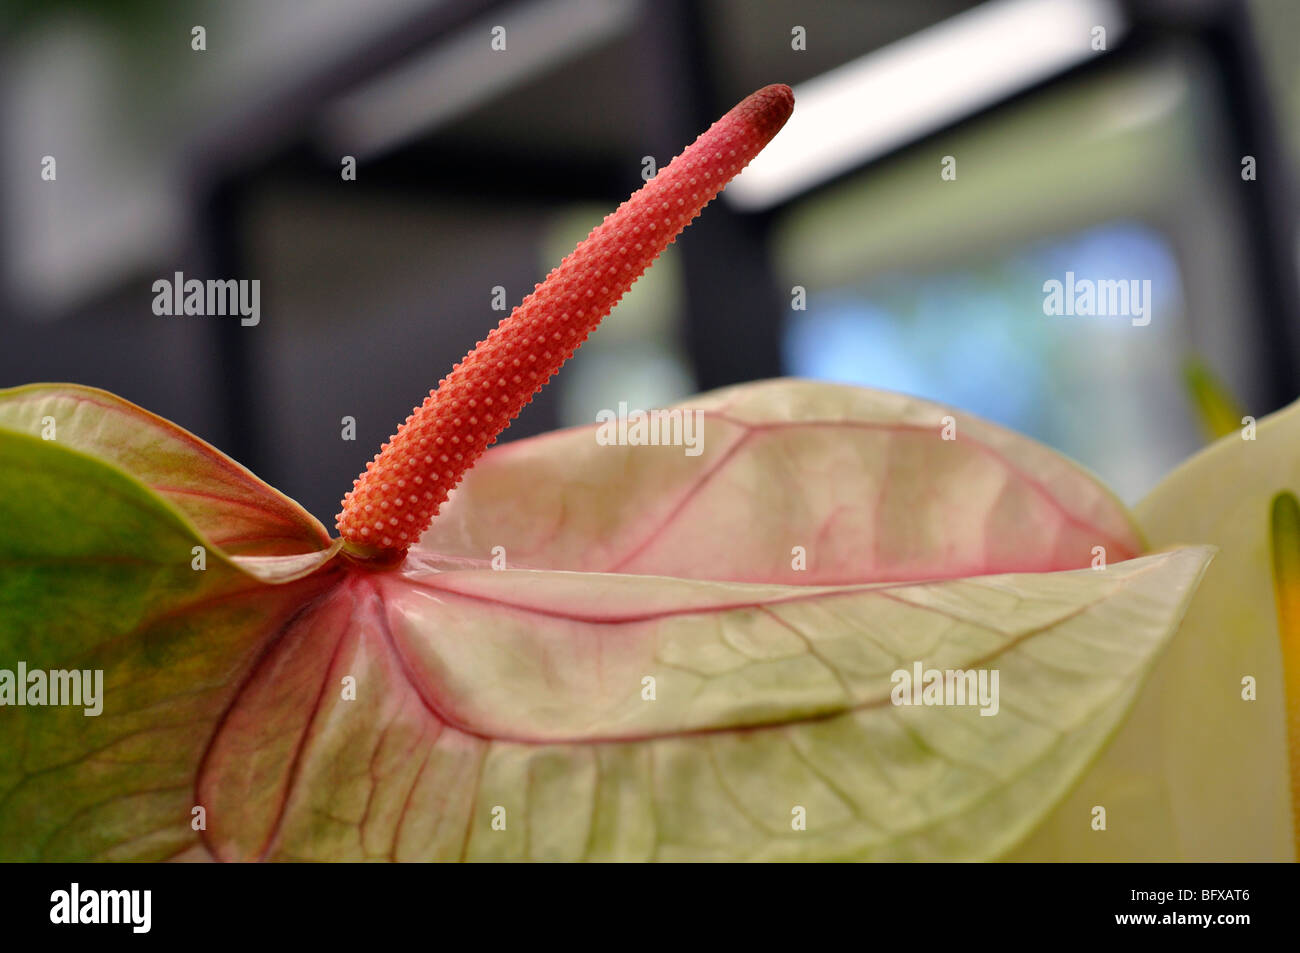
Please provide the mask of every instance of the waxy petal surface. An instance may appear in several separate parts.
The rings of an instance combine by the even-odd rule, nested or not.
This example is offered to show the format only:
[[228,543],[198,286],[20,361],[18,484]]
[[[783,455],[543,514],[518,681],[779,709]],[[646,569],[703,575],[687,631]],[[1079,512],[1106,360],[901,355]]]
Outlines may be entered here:
[[[679,461],[722,477],[712,435],[699,458],[672,448],[599,447],[585,458],[570,432],[505,446],[484,456],[485,475],[454,498],[437,552],[428,538],[396,569],[365,569],[323,542],[313,553],[232,557],[174,501],[93,442],[42,441],[0,405],[0,667],[103,669],[103,714],[89,718],[73,707],[0,707],[8,744],[0,748],[0,854],[6,858],[189,859],[896,859],[996,857],[1011,847],[1063,796],[1112,734],[1181,614],[1210,556],[1197,546],[1118,561],[1140,545],[1122,508],[1074,466],[1038,446],[959,414],[957,441],[942,441],[933,404],[828,385],[771,382],[703,397],[699,405],[725,412],[735,476],[725,492],[682,520],[693,482]],[[998,670],[998,715],[982,716],[978,706],[893,705],[894,672],[923,668]],[[1055,532],[1008,574],[986,555],[1031,518]],[[608,571],[657,519],[665,528],[635,562]],[[510,569],[490,569],[491,544],[504,526]],[[791,545],[808,545],[809,569],[793,577],[787,569]],[[245,500],[254,510],[279,497],[252,480]],[[1087,569],[1094,539],[1113,554],[1107,569]],[[675,505],[641,513],[656,482]],[[954,469],[972,483],[963,517]],[[545,483],[552,474],[565,505],[552,506]],[[523,540],[537,569],[513,563]],[[206,569],[192,568],[193,547],[208,548]],[[906,546],[910,512],[920,541]]]
[[[410,566],[399,576],[354,577],[290,626],[221,725],[197,788],[213,819],[206,843],[222,859],[396,860],[773,859],[989,859],[1015,843],[1065,790],[1115,728],[1202,572],[1206,551],[1192,548],[1134,559],[1106,570],[996,576],[899,586],[791,587],[528,570],[433,572]],[[999,713],[987,718],[977,708],[892,705],[893,671],[921,667],[999,671]],[[356,678],[358,698],[348,701],[338,691],[345,677]],[[806,810],[807,830],[792,830],[792,811]],[[644,698],[645,678],[654,678],[655,700]]]
[[177,507],[215,545],[234,555],[273,556],[315,552],[331,544],[324,526],[292,500],[278,492],[220,451],[174,424],[108,392],[99,389],[69,384],[36,384],[0,391],[0,426],[70,447],[123,469]]
[[[1086,471],[1040,444],[970,415],[906,395],[810,381],[779,380],[725,389],[685,401],[679,408],[701,412],[700,454],[688,455],[683,446],[602,446],[599,426],[571,429],[497,448],[466,476],[419,547],[446,556],[485,561],[500,546],[510,566],[803,584],[914,580],[1019,571],[1039,572],[1092,566],[1099,545],[1112,563],[1143,552],[1141,536],[1123,506]],[[795,569],[792,550],[798,545],[806,553],[806,569]],[[949,419],[956,439],[942,438]]]

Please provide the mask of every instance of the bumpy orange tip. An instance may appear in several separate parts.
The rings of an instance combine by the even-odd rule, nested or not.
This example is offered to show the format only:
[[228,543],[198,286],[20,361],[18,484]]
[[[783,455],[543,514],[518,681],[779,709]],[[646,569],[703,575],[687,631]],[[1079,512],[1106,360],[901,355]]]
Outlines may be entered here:
[[344,539],[368,552],[401,553],[415,543],[464,474],[586,338],[660,253],[780,130],[793,110],[793,93],[787,85],[771,85],[752,94],[725,115],[598,226],[539,286],[447,375],[382,448],[343,499],[336,526]]

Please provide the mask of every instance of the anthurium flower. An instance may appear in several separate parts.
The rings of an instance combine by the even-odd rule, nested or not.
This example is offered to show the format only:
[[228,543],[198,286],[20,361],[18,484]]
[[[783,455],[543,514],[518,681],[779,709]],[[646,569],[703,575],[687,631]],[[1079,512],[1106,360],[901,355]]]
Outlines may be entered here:
[[[1259,421],[1240,417],[1241,426],[1176,469],[1136,508],[1137,517],[1153,544],[1169,545],[1179,540],[1205,541],[1220,550],[1193,602],[1180,632],[1161,658],[1130,719],[1075,792],[1015,856],[1024,860],[1067,856],[1095,860],[1296,861],[1300,802],[1300,559],[1300,406],[1299,402]],[[1095,804],[1111,805],[1109,831],[1099,837],[1077,821]]]
[[[597,441],[595,425],[486,449],[662,248],[780,127],[791,107],[789,89],[769,86],[738,106],[615,213],[417,407],[345,497],[335,540],[309,514],[195,436],[109,393],[70,385],[36,385],[0,392],[0,669],[31,673],[0,709],[0,857],[30,859],[908,859],[1000,857],[1036,827],[1099,755],[1179,621],[1211,554],[1203,545],[1147,553],[1133,519],[1091,476],[1043,446],[957,411],[894,394],[802,381],[766,381],[704,395],[681,405],[703,422],[698,451]],[[89,674],[103,673],[98,715],[70,702]]]

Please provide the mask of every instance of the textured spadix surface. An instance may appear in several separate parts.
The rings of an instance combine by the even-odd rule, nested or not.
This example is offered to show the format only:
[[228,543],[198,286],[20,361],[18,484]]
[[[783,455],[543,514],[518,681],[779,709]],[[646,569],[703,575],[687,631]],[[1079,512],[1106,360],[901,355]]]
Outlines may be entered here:
[[464,473],[573,353],[656,258],[780,130],[793,110],[793,93],[787,85],[769,85],[748,96],[715,123],[609,216],[506,318],[453,369],[403,423],[346,494],[336,522],[341,536],[353,543],[403,555],[419,537]]
[[[0,393],[0,667],[104,669],[104,714],[54,707],[0,708],[0,854],[6,858],[433,859],[532,858],[993,858],[1007,851],[1062,797],[1115,730],[1158,651],[1174,630],[1209,556],[1199,546],[1145,555],[1125,511],[1084,473],[1045,449],[968,416],[909,398],[804,382],[769,382],[703,396],[704,454],[689,458],[680,447],[598,446],[589,427],[490,450],[416,549],[393,570],[364,569],[330,546],[311,517],[194,438],[101,391],[53,386]],[[999,710],[891,705],[891,673],[922,667],[998,669]],[[239,554],[219,546],[230,511],[240,511]],[[226,498],[225,507],[189,505],[179,487]],[[1106,548],[1107,569],[1089,569],[1097,545]],[[942,440],[943,416],[953,415],[957,439]],[[40,439],[44,417],[59,424],[55,440]],[[507,569],[490,569],[494,547],[504,547]],[[206,547],[206,570],[193,569],[193,547]],[[801,546],[808,569],[791,568]]]

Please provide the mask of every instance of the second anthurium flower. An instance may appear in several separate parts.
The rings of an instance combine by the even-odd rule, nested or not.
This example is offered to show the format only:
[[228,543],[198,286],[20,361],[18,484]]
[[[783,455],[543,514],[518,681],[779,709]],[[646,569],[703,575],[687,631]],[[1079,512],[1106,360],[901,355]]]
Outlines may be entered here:
[[1084,470],[1032,441],[951,409],[895,394],[803,381],[771,381],[727,389],[684,402],[704,419],[703,450],[600,444],[593,426],[486,449],[660,252],[779,129],[793,106],[788,87],[771,86],[747,98],[611,216],[445,379],[373,460],[343,502],[336,541],[302,509],[184,430],[105,392],[65,384],[0,391],[0,653],[31,671],[102,671],[102,714],[49,704],[0,708],[11,744],[0,751],[0,855],[7,859],[427,860],[492,859],[992,859],[1020,844],[1075,784],[1115,732],[1180,620],[1211,554],[1203,545],[1147,553],[1130,514]]
[[[1069,797],[1013,856],[1024,861],[1069,858],[1093,861],[1296,861],[1300,856],[1300,569],[1300,402],[1257,422],[1252,418],[1173,471],[1137,506],[1136,514],[1152,543],[1168,546],[1186,540],[1204,541],[1220,548],[1178,634],[1162,656],[1130,719]],[[1080,817],[1094,815],[1099,806],[1108,812],[1104,831],[1077,823]]]

